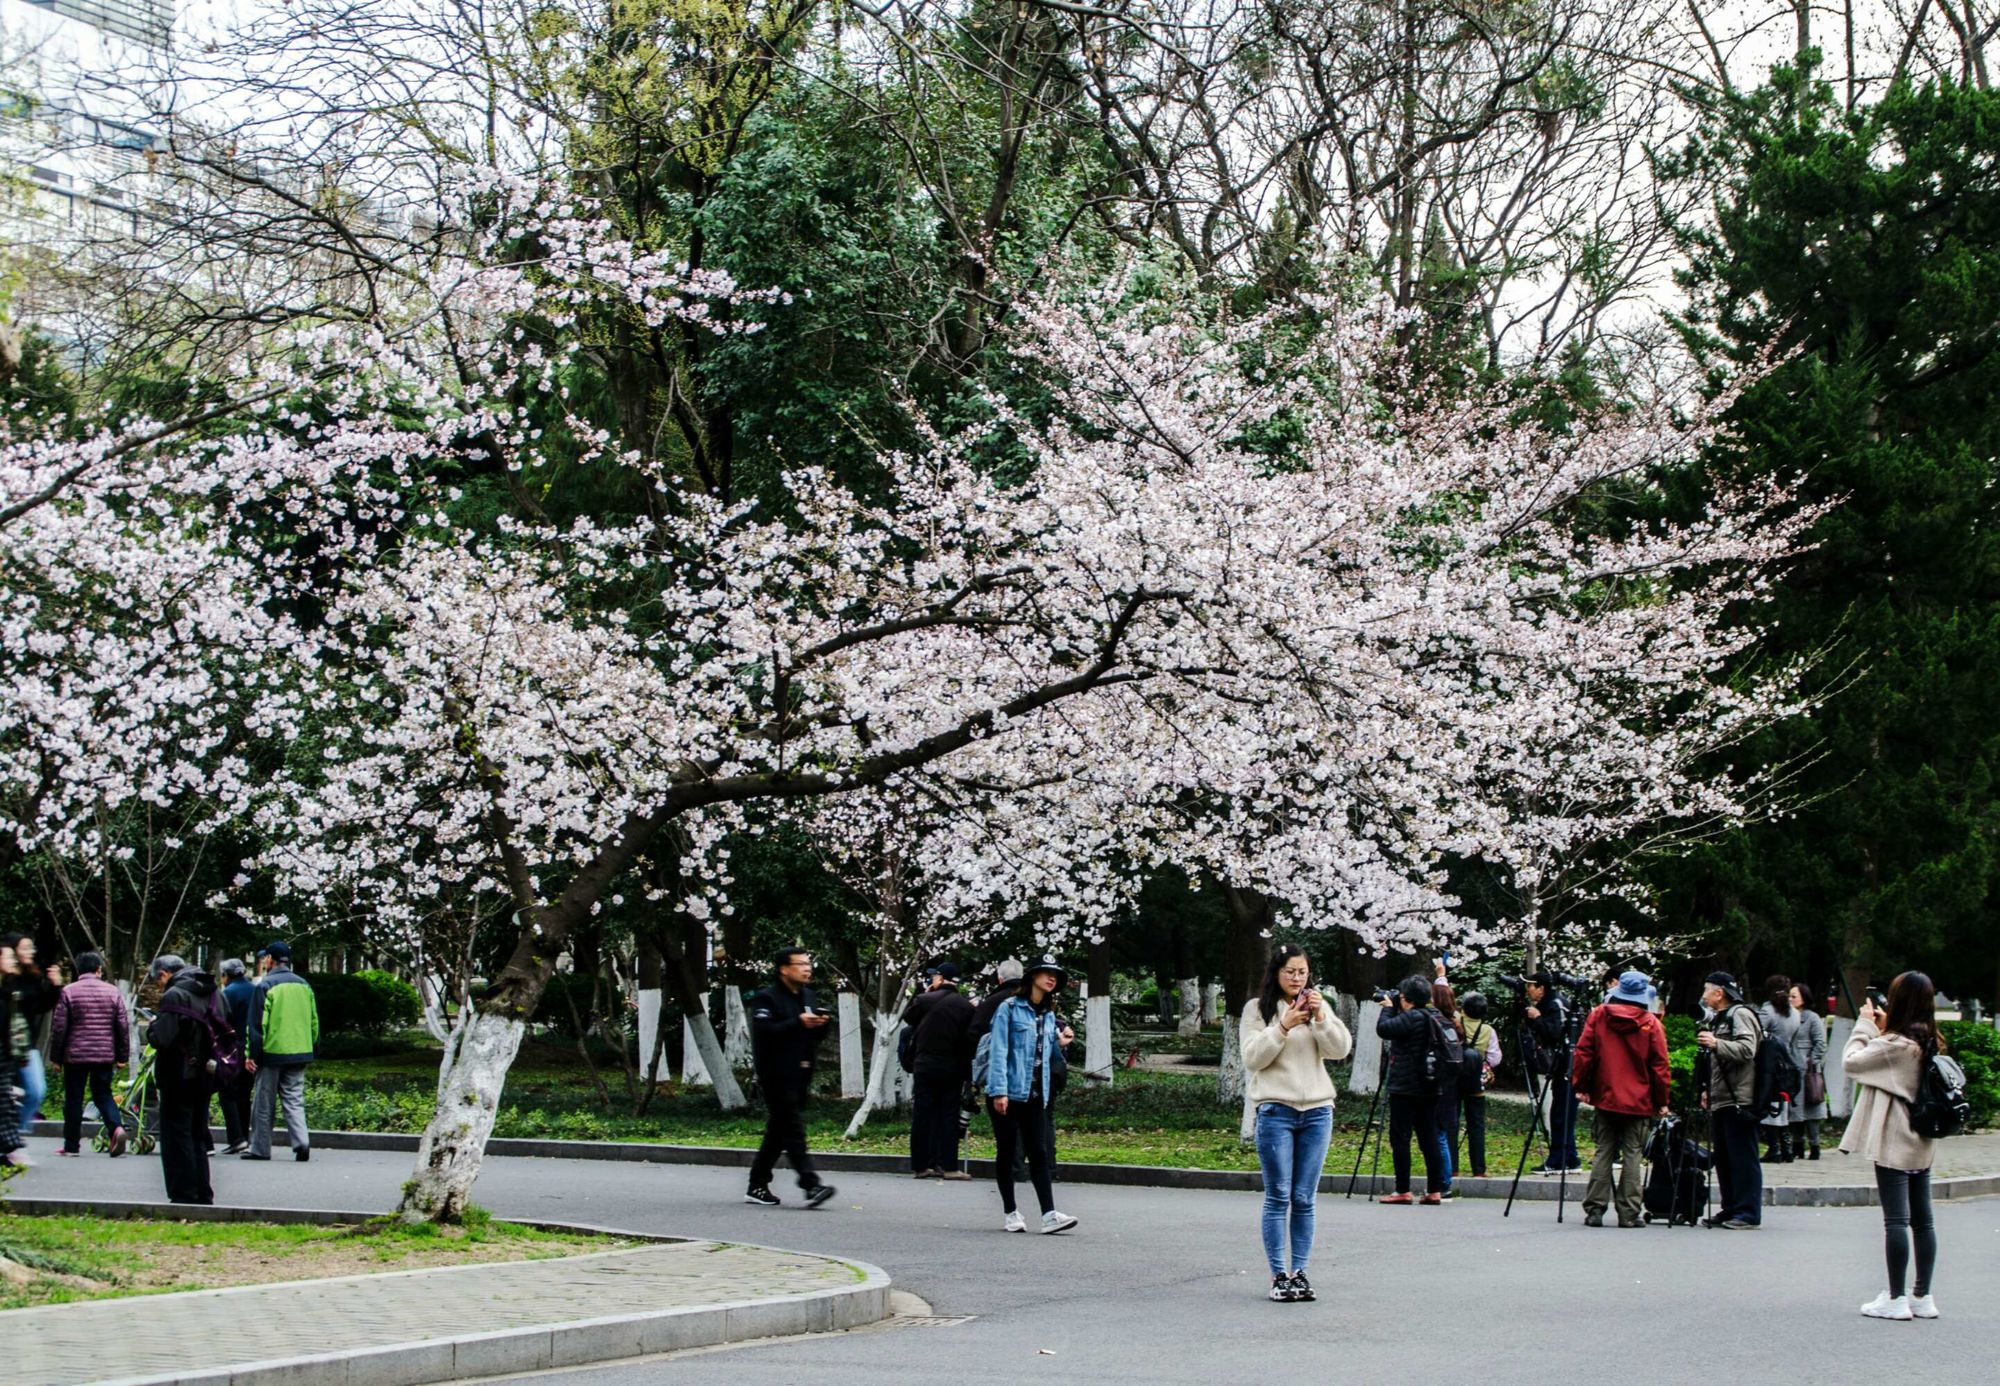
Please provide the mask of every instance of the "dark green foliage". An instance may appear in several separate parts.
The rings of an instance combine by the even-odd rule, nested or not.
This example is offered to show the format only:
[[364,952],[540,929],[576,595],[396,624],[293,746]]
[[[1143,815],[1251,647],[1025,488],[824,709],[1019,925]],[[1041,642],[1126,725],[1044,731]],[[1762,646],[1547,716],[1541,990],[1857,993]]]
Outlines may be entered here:
[[1826,677],[1838,690],[1823,714],[1764,739],[1750,751],[1767,762],[1823,751],[1800,782],[1809,801],[1799,815],[1725,838],[1667,877],[1676,928],[1719,933],[1730,962],[1757,976],[1773,967],[1822,978],[1839,962],[1886,972],[1921,965],[1950,993],[1984,994],[1995,983],[1994,845],[2000,822],[1992,781],[2000,739],[2000,536],[1994,459],[2000,455],[2000,183],[2000,95],[1952,86],[1892,89],[1874,106],[1849,114],[1809,74],[1779,68],[1766,89],[1718,101],[1702,135],[1661,169],[1664,177],[1718,179],[1714,225],[1683,231],[1691,306],[1683,331],[1714,360],[1747,363],[1772,349],[1793,353],[1746,393],[1733,412],[1739,445],[1712,459],[1701,481],[1797,481],[1808,498],[1840,502],[1815,530],[1816,547],[1782,582],[1768,652],[1781,658],[1831,646]]
[[1941,1023],[1940,1029],[1949,1052],[1963,1067],[1967,1081],[1967,1094],[1972,1106],[1972,1126],[1976,1129],[1991,1129],[2000,1124],[2000,1032],[1985,1024],[1946,1021]]
[[350,974],[323,974],[310,977],[320,1019],[322,1035],[379,1035],[415,1024],[421,1017],[421,999],[414,987],[385,971],[366,970]]

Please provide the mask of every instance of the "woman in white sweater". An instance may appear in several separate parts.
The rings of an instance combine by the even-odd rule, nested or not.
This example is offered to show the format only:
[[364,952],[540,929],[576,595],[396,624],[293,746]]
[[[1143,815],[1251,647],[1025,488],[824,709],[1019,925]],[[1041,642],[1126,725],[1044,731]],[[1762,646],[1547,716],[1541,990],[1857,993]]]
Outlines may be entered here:
[[[1901,1320],[1939,1317],[1930,1286],[1936,1251],[1930,1179],[1935,1143],[1914,1133],[1908,1105],[1917,1095],[1924,1065],[1941,1046],[1935,1019],[1935,990],[1927,975],[1913,971],[1900,974],[1891,985],[1886,1014],[1870,1001],[1863,1005],[1843,1055],[1845,1076],[1858,1084],[1857,1099],[1839,1149],[1872,1160],[1884,1216],[1889,1288],[1860,1309],[1865,1316]],[[1914,1234],[1915,1262],[1913,1295],[1904,1296]]]
[[1267,964],[1260,995],[1246,1004],[1239,1029],[1250,1098],[1257,1113],[1256,1134],[1264,1191],[1261,1232],[1272,1279],[1269,1299],[1283,1303],[1316,1298],[1306,1275],[1314,1235],[1315,1199],[1331,1135],[1335,1088],[1325,1064],[1346,1057],[1353,1047],[1350,1032],[1311,985],[1309,964],[1301,948],[1280,943]]

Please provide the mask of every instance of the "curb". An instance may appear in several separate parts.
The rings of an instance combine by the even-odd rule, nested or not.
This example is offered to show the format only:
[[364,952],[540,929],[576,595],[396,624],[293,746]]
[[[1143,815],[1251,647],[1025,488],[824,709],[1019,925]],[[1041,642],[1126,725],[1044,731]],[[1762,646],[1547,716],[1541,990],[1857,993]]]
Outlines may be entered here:
[[[486,1147],[491,1156],[749,1168],[755,1153],[752,1149],[606,1141],[575,1141],[541,1138],[491,1138]],[[1261,1174],[1253,1170],[1236,1171],[1058,1162],[1056,1178],[1070,1184],[1262,1192]],[[1770,1185],[1765,1188],[1765,1206],[1834,1207],[1878,1206],[1880,1194],[1870,1185]],[[316,1148],[416,1154],[420,1137],[406,1133],[313,1131],[310,1138]],[[905,1156],[814,1151],[813,1162],[824,1170],[908,1175],[909,1163]],[[2000,1173],[1933,1180],[1933,1197],[1966,1199],[2000,1194]],[[1506,1199],[1512,1178],[1465,1178],[1453,1181],[1460,1197]],[[1556,1179],[1522,1177],[1515,1201],[1552,1202],[1559,1198]],[[1393,1192],[1391,1175],[1363,1175],[1353,1183],[1355,1194]],[[1322,1178],[1322,1194],[1346,1194],[1348,1174],[1328,1174]],[[979,1179],[993,1176],[991,1160],[967,1160],[966,1169]],[[1580,1203],[1586,1176],[1571,1177],[1567,1199]],[[61,1136],[61,1123],[36,1122],[34,1135]],[[95,1123],[84,1123],[85,1135],[95,1133]]]
[[[103,1379],[96,1386],[415,1386],[470,1378],[583,1366],[663,1353],[778,1337],[841,1331],[874,1323],[890,1316],[890,1277],[878,1267],[848,1258],[826,1258],[861,1273],[855,1284],[785,1296],[734,1301],[434,1338],[299,1357],[232,1364],[210,1370]],[[20,1214],[90,1212],[113,1217],[158,1216],[187,1221],[259,1221],[335,1225],[369,1221],[382,1215],[352,1211],[210,1207],[138,1202],[100,1203],[77,1200],[9,1199],[9,1207]],[[529,1221],[522,1224],[546,1229],[599,1232],[647,1242],[696,1241],[576,1224]],[[181,1292],[190,1296],[228,1295],[260,1286]],[[148,1296],[153,1304],[181,1296]]]

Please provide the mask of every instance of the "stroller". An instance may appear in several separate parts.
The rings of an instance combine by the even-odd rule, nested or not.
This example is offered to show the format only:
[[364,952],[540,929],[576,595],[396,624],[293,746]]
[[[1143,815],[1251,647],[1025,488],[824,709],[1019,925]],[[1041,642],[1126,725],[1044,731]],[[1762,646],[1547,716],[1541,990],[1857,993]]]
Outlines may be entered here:
[[1663,1119],[1655,1129],[1645,1151],[1650,1166],[1643,1192],[1644,1215],[1648,1224],[1662,1220],[1668,1225],[1698,1225],[1707,1208],[1709,1191],[1709,1171],[1714,1161],[1711,1153],[1687,1135],[1682,1118],[1676,1116]]
[[[127,1133],[128,1150],[140,1155],[153,1154],[157,1146],[157,1132],[147,1126],[157,1056],[151,1046],[142,1046],[139,1063],[127,1082],[121,1085],[114,1084],[114,1100],[117,1105],[120,1123]],[[98,1153],[107,1153],[110,1149],[109,1127],[102,1122],[91,1140],[91,1148]],[[135,1007],[133,1030],[143,1033],[142,1026],[153,1018],[150,1012]]]

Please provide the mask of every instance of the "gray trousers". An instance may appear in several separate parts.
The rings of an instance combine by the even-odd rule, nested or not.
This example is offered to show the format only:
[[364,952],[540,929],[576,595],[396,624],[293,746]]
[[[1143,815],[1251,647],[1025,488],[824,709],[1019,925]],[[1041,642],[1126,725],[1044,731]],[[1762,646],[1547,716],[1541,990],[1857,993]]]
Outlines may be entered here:
[[249,1151],[251,1155],[270,1156],[277,1105],[282,1100],[286,1129],[292,1149],[306,1149],[310,1144],[304,1104],[304,1082],[305,1064],[262,1064],[254,1076]]
[[1620,1162],[1615,1199],[1620,1224],[1637,1225],[1643,1222],[1644,1147],[1651,1118],[1598,1111],[1593,1112],[1592,1126],[1596,1147],[1590,1168],[1584,1200],[1585,1212],[1603,1214],[1613,1201],[1613,1160]]

